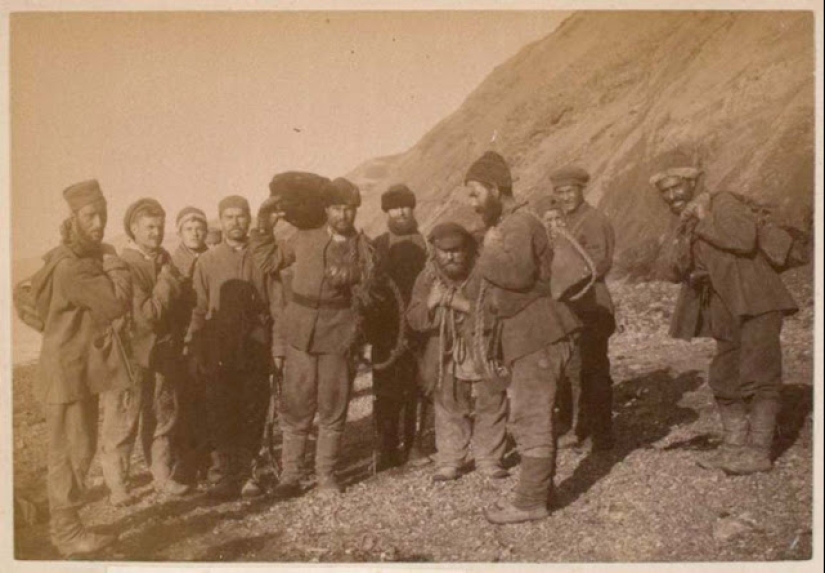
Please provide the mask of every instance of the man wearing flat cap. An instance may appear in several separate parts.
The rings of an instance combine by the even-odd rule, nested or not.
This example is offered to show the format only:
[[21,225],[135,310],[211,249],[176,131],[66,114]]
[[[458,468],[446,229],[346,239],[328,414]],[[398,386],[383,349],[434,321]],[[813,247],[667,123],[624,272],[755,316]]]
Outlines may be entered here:
[[711,362],[708,379],[721,418],[724,440],[721,447],[698,460],[699,466],[737,475],[768,471],[772,468],[772,449],[782,381],[780,333],[784,316],[797,312],[797,306],[760,248],[759,230],[755,216],[739,197],[725,190],[710,194],[701,187],[702,171],[688,152],[677,149],[663,155],[650,181],[670,208],[674,225],[663,246],[662,273],[667,280],[682,284],[671,324],[671,335],[676,338],[711,337],[716,340],[716,352]]
[[201,255],[195,265],[192,282],[197,298],[188,332],[186,353],[194,360],[198,377],[203,377],[208,431],[213,452],[208,479],[214,486],[210,493],[220,497],[255,497],[264,493],[253,472],[255,457],[260,449],[270,391],[268,377],[271,370],[270,348],[272,322],[269,295],[269,278],[254,261],[248,239],[251,217],[249,205],[245,198],[233,195],[220,200],[218,211],[223,237],[222,242]]
[[120,255],[131,271],[133,299],[129,332],[136,377],[134,387],[106,392],[101,399],[104,412],[101,446],[101,468],[110,493],[110,502],[114,505],[125,505],[131,501],[128,484],[131,455],[138,432],[144,458],[152,474],[154,489],[161,494],[182,495],[188,491],[188,487],[174,479],[173,472],[176,455],[173,444],[178,418],[177,363],[181,349],[173,334],[172,318],[175,306],[180,303],[181,277],[172,263],[171,256],[161,245],[164,237],[165,211],[155,199],[143,198],[129,206],[124,216],[124,229],[129,240]]
[[[178,382],[179,420],[177,437],[180,453],[180,468],[181,480],[188,484],[197,480],[198,473],[208,467],[208,438],[204,422],[205,413],[203,381],[198,379],[189,357],[179,355],[177,370]],[[205,242],[208,229],[206,214],[198,207],[187,206],[180,210],[176,218],[177,233],[181,242],[172,254],[172,263],[179,273],[181,280],[181,293],[179,304],[175,305],[171,319],[171,325],[176,343],[182,350],[185,337],[197,299],[192,283],[195,265],[200,256],[209,249]]]
[[435,426],[437,453],[437,468],[432,481],[451,481],[459,478],[469,467],[471,446],[476,469],[488,478],[500,479],[509,475],[501,464],[505,450],[507,407],[505,385],[496,379],[491,379],[478,364],[474,343],[474,328],[479,317],[476,305],[479,288],[479,276],[473,272],[477,250],[476,239],[458,223],[448,222],[434,226],[429,236],[433,254],[424,270],[416,279],[407,315],[410,327],[425,338],[421,356],[421,378],[435,405]]
[[590,436],[593,451],[609,450],[613,447],[612,424],[612,382],[608,352],[608,342],[616,327],[613,302],[605,281],[607,274],[612,266],[615,243],[615,233],[609,220],[602,212],[584,200],[584,191],[590,179],[589,173],[579,166],[566,166],[551,173],[552,196],[561,209],[567,230],[589,255],[595,267],[595,281],[590,289],[569,304],[583,325],[568,377],[573,392],[561,394],[567,399],[559,403],[562,412],[570,412],[573,423],[567,433],[559,437],[558,444],[560,448],[576,446]]
[[[408,460],[414,463],[424,463],[429,460],[421,450],[419,426],[419,406],[422,414],[426,413],[426,401],[420,402],[417,381],[416,360],[410,347],[413,343],[410,331],[405,337],[406,348],[399,353],[396,348],[399,328],[407,329],[404,312],[409,302],[414,282],[423,268],[427,258],[424,238],[419,231],[414,212],[417,197],[405,184],[395,184],[381,195],[381,208],[387,215],[387,231],[374,240],[377,282],[376,302],[370,309],[365,320],[367,338],[372,345],[374,414],[378,438],[378,470],[394,467]],[[393,282],[402,300],[396,302],[389,280]],[[399,436],[403,444],[403,450],[399,450]]]
[[[112,543],[115,536],[95,534],[85,529],[78,514],[86,493],[86,477],[96,449],[98,434],[98,394],[131,385],[122,337],[122,322],[131,307],[132,298],[129,268],[116,256],[113,247],[102,242],[107,219],[106,201],[96,179],[69,186],[63,193],[71,213],[61,226],[61,245],[48,252],[44,258],[44,265],[32,278],[24,296],[42,334],[42,344],[36,388],[37,394],[44,403],[48,446],[48,471],[47,482],[51,541],[63,557],[93,553]],[[105,359],[101,353],[111,349],[111,361]]]
[[328,494],[337,494],[343,491],[335,472],[340,453],[351,388],[355,372],[355,355],[361,336],[361,320],[367,286],[374,268],[373,252],[368,239],[353,226],[361,201],[359,189],[346,179],[339,178],[325,184],[323,195],[327,223],[317,228],[299,228],[288,240],[276,240],[273,229],[283,214],[276,211],[259,218],[257,231],[254,235],[254,250],[257,262],[264,272],[272,274],[291,267],[291,289],[282,318],[276,326],[276,342],[272,345],[276,365],[284,364],[279,417],[282,433],[282,474],[275,494],[281,497],[300,495],[304,460],[309,434],[317,411],[319,422],[315,467],[319,491]]
[[484,512],[488,521],[498,524],[537,520],[548,516],[548,506],[555,469],[555,442],[553,422],[557,385],[565,370],[573,351],[573,337],[581,326],[571,310],[551,297],[550,290],[552,252],[543,223],[526,209],[526,202],[518,202],[513,194],[510,170],[504,158],[496,152],[487,152],[470,166],[465,177],[469,202],[486,226],[482,250],[476,265],[487,300],[493,302],[495,323],[493,329],[499,331],[500,351],[481,360],[496,360],[500,352],[501,366],[510,370],[509,385],[511,430],[515,438],[521,458],[519,479],[513,502],[502,500]]

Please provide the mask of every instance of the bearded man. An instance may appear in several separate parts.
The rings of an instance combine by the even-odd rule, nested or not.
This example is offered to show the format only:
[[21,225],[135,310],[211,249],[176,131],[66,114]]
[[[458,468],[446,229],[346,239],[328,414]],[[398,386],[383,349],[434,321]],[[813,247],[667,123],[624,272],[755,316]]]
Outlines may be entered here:
[[687,154],[677,151],[664,155],[651,181],[671,210],[674,227],[664,245],[663,272],[666,279],[682,284],[671,324],[671,335],[676,338],[711,337],[716,340],[716,352],[711,362],[708,379],[722,423],[724,440],[720,448],[697,461],[702,468],[720,468],[728,474],[741,475],[772,470],[771,450],[780,403],[782,378],[780,333],[784,317],[797,311],[797,306],[760,248],[758,224],[753,214],[740,198],[730,192],[720,191],[711,194],[700,187],[702,171]]
[[316,228],[299,229],[287,240],[275,241],[274,228],[285,213],[273,210],[259,216],[257,232],[253,234],[253,249],[259,269],[272,276],[292,266],[291,288],[282,318],[276,326],[276,339],[272,346],[275,365],[283,369],[279,417],[282,433],[282,474],[275,492],[278,497],[294,497],[302,492],[303,464],[310,430],[317,412],[319,424],[315,466],[318,488],[324,495],[335,495],[344,492],[336,474],[355,370],[355,353],[361,341],[361,319],[366,302],[364,290],[374,269],[373,251],[368,239],[353,226],[361,200],[359,189],[345,178],[338,178],[326,184],[323,194],[326,224]]
[[[422,420],[426,419],[427,400],[420,396],[417,381],[418,376],[414,351],[415,344],[404,320],[404,312],[409,303],[414,282],[423,268],[427,258],[425,241],[418,228],[414,213],[417,198],[405,184],[396,184],[381,195],[381,208],[387,215],[388,231],[374,239],[377,283],[376,304],[372,305],[365,319],[366,335],[372,347],[374,408],[374,415],[378,437],[378,470],[394,467],[408,461],[419,464],[429,461],[420,443],[423,426],[419,428],[419,407]],[[405,349],[395,349],[399,338],[399,329],[404,329]],[[398,290],[395,294],[386,279],[390,279]],[[388,363],[386,367],[379,368],[374,365]],[[399,451],[399,436],[404,449]],[[400,293],[401,301],[395,300]]]
[[501,465],[506,446],[507,399],[504,384],[487,376],[479,364],[473,344],[475,322],[479,319],[476,304],[479,286],[478,276],[472,273],[478,249],[474,237],[458,223],[448,222],[433,227],[428,239],[432,246],[433,256],[416,280],[407,314],[410,327],[425,338],[421,359],[421,377],[435,404],[435,425],[438,466],[432,481],[451,481],[459,478],[469,466],[469,449],[471,442],[475,466],[483,475],[497,480],[510,475]]
[[[96,180],[89,180],[68,187],[62,194],[72,212],[61,227],[62,244],[45,255],[45,263],[22,292],[16,292],[15,300],[19,313],[24,307],[28,323],[43,333],[36,392],[44,404],[48,444],[47,479],[50,537],[61,556],[68,557],[93,553],[112,543],[116,537],[93,533],[85,528],[78,515],[86,493],[86,477],[96,449],[98,435],[99,393],[130,386],[131,382],[121,337],[121,321],[130,310],[132,301],[130,272],[111,246],[102,242],[108,217],[106,201]],[[101,358],[101,350],[112,350],[112,362]]]
[[511,428],[521,457],[519,481],[513,502],[502,500],[484,512],[489,522],[500,524],[547,518],[555,468],[555,439],[553,422],[557,385],[572,355],[574,336],[581,324],[567,307],[553,300],[550,293],[552,251],[543,223],[526,209],[526,202],[518,202],[513,194],[510,169],[502,156],[494,152],[488,152],[471,165],[465,177],[469,202],[486,226],[482,251],[475,265],[495,311],[496,329],[500,329],[501,360],[510,373],[509,387]]

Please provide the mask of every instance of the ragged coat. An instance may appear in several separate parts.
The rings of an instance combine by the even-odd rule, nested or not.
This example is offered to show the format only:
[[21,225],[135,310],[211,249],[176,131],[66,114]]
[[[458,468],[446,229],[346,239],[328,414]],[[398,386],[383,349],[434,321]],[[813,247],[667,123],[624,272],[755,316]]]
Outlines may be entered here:
[[[128,267],[114,255],[114,249],[107,245],[93,252],[83,252],[64,244],[50,251],[44,258],[44,266],[32,279],[31,293],[44,324],[37,382],[37,395],[48,404],[71,403],[114,388],[112,380],[89,367],[89,347],[103,337],[108,329],[127,314],[131,307],[131,282]],[[108,255],[104,263],[103,252]]]
[[682,283],[669,331],[674,338],[688,339],[709,336],[719,339],[732,339],[734,320],[775,311],[790,314],[796,312],[797,306],[778,275],[771,267],[758,245],[756,220],[746,205],[731,193],[721,192],[714,194],[707,215],[686,231],[675,228],[663,244],[662,273],[667,280]]

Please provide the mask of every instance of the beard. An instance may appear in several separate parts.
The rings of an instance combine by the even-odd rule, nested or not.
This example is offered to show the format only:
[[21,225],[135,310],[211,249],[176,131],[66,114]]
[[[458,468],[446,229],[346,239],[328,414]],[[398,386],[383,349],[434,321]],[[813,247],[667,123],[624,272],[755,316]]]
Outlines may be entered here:
[[398,219],[389,218],[387,222],[388,229],[395,235],[408,235],[417,232],[418,228],[417,221],[413,215],[408,218]]

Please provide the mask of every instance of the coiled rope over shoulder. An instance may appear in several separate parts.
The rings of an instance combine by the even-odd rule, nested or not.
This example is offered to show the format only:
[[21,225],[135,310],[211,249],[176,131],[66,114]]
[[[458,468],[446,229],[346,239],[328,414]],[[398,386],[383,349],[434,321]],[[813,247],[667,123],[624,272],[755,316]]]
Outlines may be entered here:
[[373,369],[380,371],[388,368],[397,361],[407,348],[406,333],[406,323],[404,313],[404,304],[403,297],[397,284],[391,277],[387,276],[386,280],[396,304],[398,330],[396,334],[395,344],[386,360],[372,364]]

